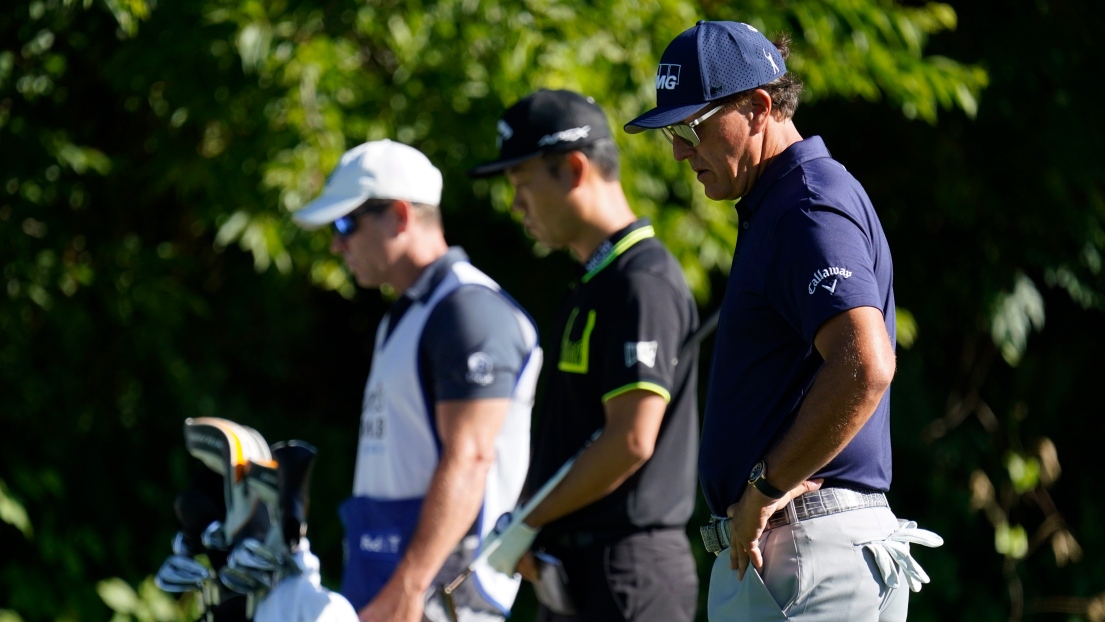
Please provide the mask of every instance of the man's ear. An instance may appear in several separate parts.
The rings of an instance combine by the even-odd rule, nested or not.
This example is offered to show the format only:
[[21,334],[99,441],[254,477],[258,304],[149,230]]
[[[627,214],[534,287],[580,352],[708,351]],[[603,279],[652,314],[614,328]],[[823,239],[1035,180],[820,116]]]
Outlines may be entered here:
[[389,210],[394,227],[395,234],[405,232],[409,227],[414,216],[414,207],[408,200],[395,200]]
[[562,177],[569,185],[569,190],[579,187],[592,166],[590,161],[581,151],[570,151],[564,157],[561,164],[561,173]]
[[751,93],[747,103],[748,109],[752,116],[750,120],[750,130],[754,133],[758,133],[762,131],[770,117],[773,111],[773,105],[771,97],[764,89],[756,89]]

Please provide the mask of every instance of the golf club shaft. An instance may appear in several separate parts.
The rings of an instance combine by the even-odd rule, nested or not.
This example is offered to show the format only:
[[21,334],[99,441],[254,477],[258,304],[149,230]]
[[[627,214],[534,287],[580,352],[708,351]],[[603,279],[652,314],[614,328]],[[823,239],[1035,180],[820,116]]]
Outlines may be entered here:
[[[577,453],[562,465],[558,470],[523,506],[512,515],[512,522],[524,520],[556,487],[567,476],[575,462],[585,449],[602,434],[602,428],[600,428],[587,440]],[[481,551],[462,573],[442,590],[445,595],[451,598],[451,593],[471,575],[476,564],[486,558],[494,550],[489,546],[484,546]]]

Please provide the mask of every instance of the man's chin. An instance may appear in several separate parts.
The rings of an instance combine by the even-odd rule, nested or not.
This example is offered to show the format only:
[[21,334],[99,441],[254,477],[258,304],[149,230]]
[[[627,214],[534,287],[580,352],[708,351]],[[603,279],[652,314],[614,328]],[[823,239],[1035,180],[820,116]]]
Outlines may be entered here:
[[718,201],[723,200],[718,192],[709,185],[703,184],[704,193],[707,198],[711,200]]
[[359,287],[366,289],[378,289],[382,284],[376,279],[371,279],[358,275],[354,275],[354,280]]
[[706,197],[714,201],[735,201],[741,197],[732,195],[734,194],[730,188],[722,188],[712,185],[703,184],[704,192]]
[[546,237],[539,232],[534,229],[527,226],[525,229],[527,235],[531,240],[546,247],[551,248],[548,243]]

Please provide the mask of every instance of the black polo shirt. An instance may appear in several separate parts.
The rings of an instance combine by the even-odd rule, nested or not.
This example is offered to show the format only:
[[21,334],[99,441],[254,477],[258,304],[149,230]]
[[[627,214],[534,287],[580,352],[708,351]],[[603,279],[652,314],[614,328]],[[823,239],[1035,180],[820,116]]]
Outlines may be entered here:
[[606,422],[604,402],[630,390],[643,389],[662,395],[669,402],[653,457],[611,494],[544,527],[539,542],[570,531],[619,532],[645,527],[683,527],[693,511],[697,441],[697,347],[680,354],[681,345],[698,325],[697,310],[678,262],[656,238],[649,221],[642,218],[605,241],[583,268],[584,274],[568,293],[552,333],[547,337],[549,355],[545,362],[546,386],[538,420],[527,487],[532,493],[551,477]]
[[[892,344],[895,337],[895,311],[891,254],[879,219],[861,184],[830,156],[822,140],[815,136],[796,143],[772,160],[747,196],[738,203],[740,231],[717,332],[706,400],[699,468],[705,498],[714,514],[724,516],[729,505],[736,502],[745,489],[749,471],[789,429],[823,362],[812,342],[819,328],[830,318],[854,307],[869,306],[881,310]],[[814,476],[826,479],[823,485],[888,491],[891,479],[888,389],[872,416],[843,451]]]

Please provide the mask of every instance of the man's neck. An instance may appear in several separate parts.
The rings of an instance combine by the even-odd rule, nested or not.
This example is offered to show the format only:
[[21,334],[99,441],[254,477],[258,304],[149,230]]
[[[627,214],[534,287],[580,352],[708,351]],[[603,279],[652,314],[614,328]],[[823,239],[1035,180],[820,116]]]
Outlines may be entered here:
[[448,247],[441,230],[426,230],[420,234],[412,236],[407,250],[396,263],[390,283],[398,295],[402,295],[413,285],[428,267],[448,251]]
[[768,123],[765,129],[763,156],[759,164],[757,179],[771,162],[779,155],[796,142],[800,142],[803,138],[799,133],[793,123],[793,119],[786,119],[785,121]]
[[580,209],[584,223],[579,235],[568,244],[573,257],[582,264],[586,263],[598,247],[608,238],[636,221],[637,217],[629,205],[619,181],[599,183],[578,198],[582,201]]

